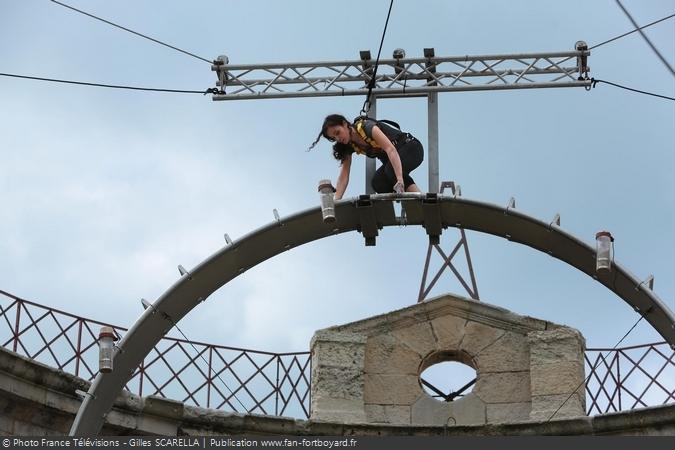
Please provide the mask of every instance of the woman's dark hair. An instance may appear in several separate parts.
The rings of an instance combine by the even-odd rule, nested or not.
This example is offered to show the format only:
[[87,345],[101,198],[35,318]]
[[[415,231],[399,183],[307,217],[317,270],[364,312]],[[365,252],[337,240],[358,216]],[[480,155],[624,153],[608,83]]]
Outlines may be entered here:
[[[343,116],[339,114],[332,114],[325,117],[321,130],[316,139],[308,149],[309,150],[313,149],[322,137],[333,143],[335,141],[327,135],[327,129],[332,126],[341,125],[345,123],[350,124],[350,122]],[[352,147],[347,144],[342,144],[338,142],[333,145],[333,155],[338,161],[343,161],[347,155],[353,151]]]
[[343,162],[346,157],[350,154],[354,152],[354,150],[352,146],[348,144],[344,144],[337,142],[333,146],[333,155],[336,160]]

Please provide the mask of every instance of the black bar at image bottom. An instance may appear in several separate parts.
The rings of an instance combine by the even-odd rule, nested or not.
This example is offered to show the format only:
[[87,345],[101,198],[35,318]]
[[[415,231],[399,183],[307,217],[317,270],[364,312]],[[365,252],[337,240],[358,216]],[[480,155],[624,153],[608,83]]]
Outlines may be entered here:
[[1,448],[16,449],[26,448],[47,449],[65,448],[72,449],[195,449],[290,448],[317,449],[345,449],[392,450],[416,448],[427,450],[441,449],[502,450],[540,450],[544,446],[549,450],[567,450],[571,447],[616,450],[631,450],[639,446],[643,447],[648,446],[650,450],[672,450],[675,446],[675,436],[477,436],[473,437],[441,436],[426,437],[420,436],[333,436],[213,436],[179,437],[128,436],[120,437],[46,437],[8,437],[0,438]]

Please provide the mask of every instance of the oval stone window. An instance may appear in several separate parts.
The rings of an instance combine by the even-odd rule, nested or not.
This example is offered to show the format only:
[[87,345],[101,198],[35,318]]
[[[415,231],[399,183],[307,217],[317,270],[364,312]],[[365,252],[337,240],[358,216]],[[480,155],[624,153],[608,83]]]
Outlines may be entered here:
[[448,402],[458,400],[471,392],[477,376],[476,370],[471,366],[467,364],[471,362],[466,355],[447,352],[438,352],[426,358],[422,365],[419,380],[422,387],[427,394],[436,400]]

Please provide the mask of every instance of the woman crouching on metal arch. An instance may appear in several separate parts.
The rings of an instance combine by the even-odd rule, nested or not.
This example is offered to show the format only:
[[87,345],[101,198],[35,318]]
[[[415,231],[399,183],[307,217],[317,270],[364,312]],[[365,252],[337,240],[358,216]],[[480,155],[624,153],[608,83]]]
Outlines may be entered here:
[[383,120],[376,120],[365,117],[358,117],[352,125],[343,115],[333,114],[325,118],[321,131],[310,148],[314,147],[322,137],[333,143],[333,156],[342,163],[336,185],[335,200],[342,198],[348,185],[352,158],[353,153],[379,159],[383,164],[375,172],[371,184],[376,193],[386,193],[421,192],[410,175],[410,172],[419,166],[423,160],[423,146],[415,137],[408,133],[401,131],[395,122]]

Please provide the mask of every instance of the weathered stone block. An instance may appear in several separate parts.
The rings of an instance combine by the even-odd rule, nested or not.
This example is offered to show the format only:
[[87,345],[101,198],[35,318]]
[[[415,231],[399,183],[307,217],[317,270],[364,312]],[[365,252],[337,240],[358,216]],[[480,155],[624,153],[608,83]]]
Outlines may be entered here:
[[401,344],[406,346],[420,355],[420,357],[423,357],[436,349],[437,345],[431,326],[428,322],[423,323],[417,323],[406,328],[393,329],[390,334],[396,338]]
[[320,394],[325,398],[355,399],[359,399],[363,398],[364,379],[362,370],[358,368],[334,367],[313,367],[312,372],[312,383],[311,388],[313,396]]
[[5,373],[0,372],[0,384],[4,387],[4,391],[15,395],[20,398],[25,398],[38,403],[45,403],[46,391],[39,385],[33,384],[33,383]]
[[45,397],[45,405],[54,409],[71,413],[76,414],[81,404],[81,399],[73,397],[67,397],[60,393],[48,390]]
[[459,348],[467,353],[473,358],[480,354],[480,352],[497,342],[498,338],[499,338],[506,333],[506,331],[498,328],[493,328],[480,323],[470,321],[466,324],[464,336]]
[[312,365],[317,366],[326,365],[344,367],[351,367],[355,365],[362,365],[365,351],[366,336],[360,334],[345,332],[339,332],[328,330],[323,330],[315,333],[311,343],[312,359]]
[[361,423],[366,421],[363,402],[362,400],[356,400],[320,397],[316,399],[312,398],[312,420],[337,422],[340,423]]
[[143,412],[147,414],[151,414],[163,417],[168,419],[179,420],[183,419],[183,414],[184,406],[182,402],[157,396],[148,396],[143,399]]
[[481,425],[487,423],[486,404],[473,392],[455,401],[451,402],[451,416],[454,420],[456,425],[460,426],[467,425]]
[[449,421],[451,414],[450,402],[439,401],[426,394],[422,394],[412,405],[411,418],[412,425],[445,426],[454,425],[454,419]]
[[585,396],[577,392],[570,396],[570,394],[534,396],[532,398],[532,410],[530,414],[531,419],[537,421],[545,421],[576,417],[585,416]]
[[105,419],[104,428],[107,424],[112,427],[116,427],[123,428],[131,430],[137,430],[139,427],[139,416],[136,414],[128,414],[127,411],[118,410],[117,408],[114,408],[105,415]]
[[540,365],[531,365],[531,391],[533,396],[571,393],[578,389],[583,393],[584,375],[584,368],[582,363],[576,362],[561,361],[556,363],[551,363]]
[[431,323],[432,331],[436,338],[436,349],[441,351],[446,350],[458,350],[461,342],[465,335],[465,327],[467,322],[465,318],[460,317],[444,316],[446,317],[435,318]]
[[585,341],[582,335],[578,331],[568,327],[560,327],[549,330],[543,331],[535,331],[528,334],[528,339],[531,344],[531,358],[532,364],[544,364],[549,362],[572,361],[583,361],[583,356],[585,349]]
[[139,416],[137,422],[137,428],[138,432],[168,436],[174,436],[177,434],[178,422],[173,420],[168,420],[162,417],[156,416],[149,414],[144,414]]
[[511,372],[480,373],[473,391],[484,403],[521,403],[530,401],[530,375],[527,370],[522,372]]
[[321,343],[313,349],[312,365],[327,365],[337,367],[350,367],[363,364],[365,349],[365,345],[345,344],[335,344]]
[[420,355],[403,344],[397,339],[389,334],[385,334],[368,339],[365,354],[365,372],[373,374],[406,374],[417,375],[421,361]]
[[483,348],[474,358],[477,368],[482,372],[492,372],[525,371],[529,370],[530,362],[529,342],[526,336],[512,332],[505,332],[498,340],[493,341],[492,345]]
[[410,425],[411,421],[411,409],[409,406],[391,405],[385,405],[365,404],[366,421],[370,423],[383,423],[395,425]]
[[417,376],[412,375],[365,374],[364,383],[364,403],[369,404],[396,405],[411,405],[422,392]]
[[388,423],[386,415],[384,409],[384,405],[376,404],[365,404],[364,409],[367,423]]
[[424,394],[416,401],[412,408],[412,425],[450,426],[461,425],[480,425],[486,423],[486,405],[473,392],[457,400],[450,402],[441,401]]
[[531,402],[524,402],[520,403],[502,403],[488,404],[486,410],[488,423],[509,423],[520,422],[529,420],[532,407]]

